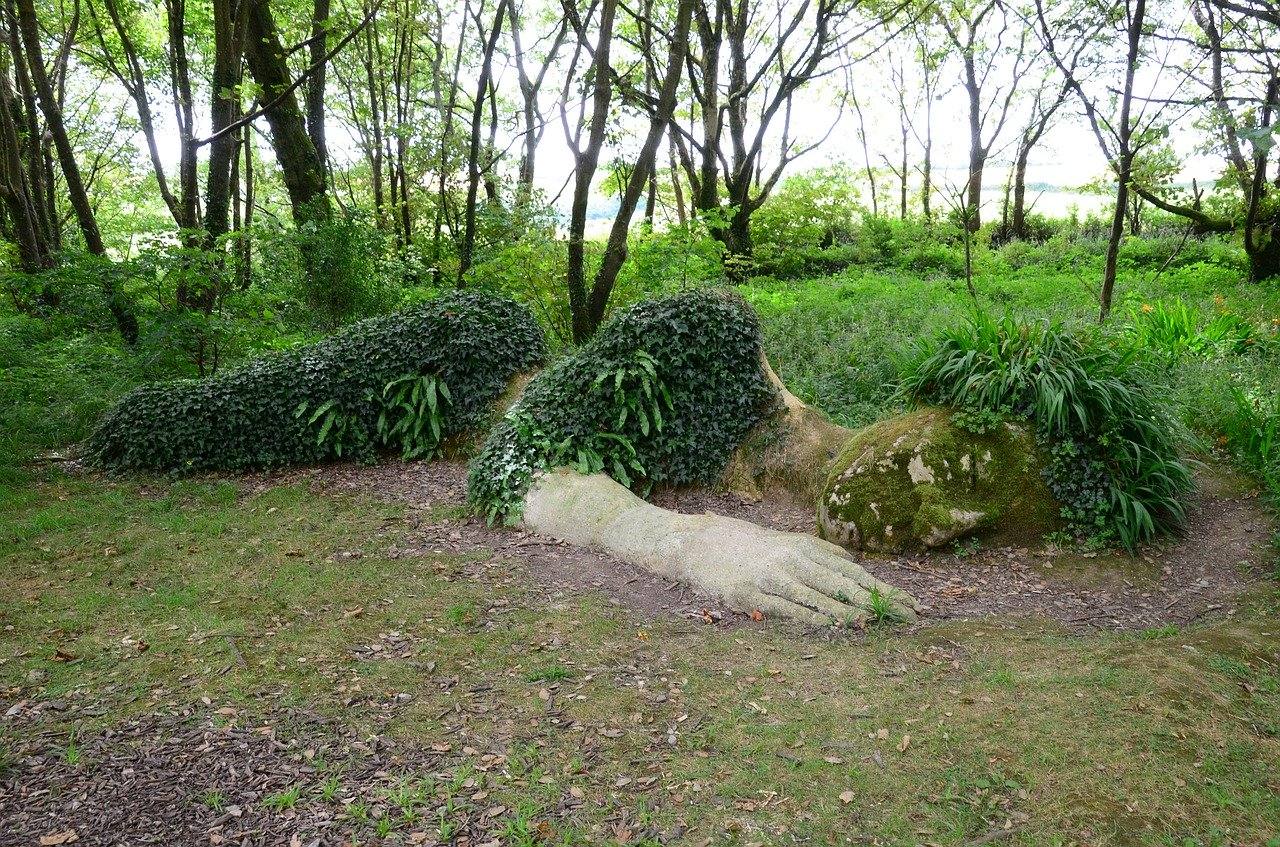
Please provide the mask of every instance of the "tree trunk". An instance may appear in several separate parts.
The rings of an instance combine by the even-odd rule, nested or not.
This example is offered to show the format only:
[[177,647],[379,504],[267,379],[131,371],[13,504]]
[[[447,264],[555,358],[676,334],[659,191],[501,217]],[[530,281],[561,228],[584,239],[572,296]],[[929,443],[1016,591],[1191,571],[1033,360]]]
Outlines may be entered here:
[[[106,251],[75,157],[58,104],[46,72],[40,44],[39,26],[32,0],[17,0],[17,21],[32,83],[63,172],[64,186],[89,252],[105,259]],[[104,272],[101,277],[104,294],[120,334],[127,344],[133,345],[138,339],[138,325],[136,317],[123,303],[112,274]]]
[[463,238],[459,253],[459,265],[457,277],[458,288],[463,286],[466,272],[470,269],[475,240],[476,216],[476,207],[482,171],[480,162],[482,119],[486,95],[493,96],[490,86],[493,57],[500,34],[508,0],[498,0],[493,24],[488,33],[484,33],[478,14],[476,22],[484,41],[480,73],[472,110],[468,159],[468,178],[466,202],[464,209],[464,221]]
[[310,65],[313,69],[306,83],[306,127],[313,144],[322,171],[327,173],[328,157],[325,136],[325,107],[326,69],[324,59],[328,50],[327,28],[332,0],[313,0],[311,39],[309,50]]
[[[243,0],[213,0],[214,46],[211,93],[211,134],[215,136],[237,119],[241,108],[236,93],[240,82],[244,35],[244,15],[235,13],[244,7]],[[216,137],[210,144],[205,203],[205,224],[208,245],[212,245],[230,230],[231,194],[231,166],[241,140],[235,132]]]
[[1117,175],[1119,179],[1115,207],[1110,228],[1104,267],[1104,275],[1099,298],[1100,304],[1099,322],[1105,322],[1111,310],[1116,279],[1119,247],[1123,238],[1129,195],[1129,185],[1131,174],[1131,157],[1127,157],[1121,164]]
[[[675,28],[669,48],[667,70],[659,91],[657,106],[651,117],[649,130],[624,189],[619,210],[612,225],[603,259],[594,280],[587,306],[587,321],[592,335],[602,322],[614,284],[628,253],[627,239],[631,223],[641,195],[652,182],[657,151],[676,107],[678,89],[686,51],[694,0],[680,0]],[[734,217],[747,220],[747,215],[739,215]]]
[[[567,251],[568,257],[566,280],[570,304],[573,338],[576,343],[582,343],[591,337],[597,327],[592,321],[586,284],[585,255],[585,227],[592,180],[598,167],[601,148],[605,139],[607,118],[612,95],[610,60],[615,18],[618,0],[601,0],[598,42],[595,47],[592,74],[593,89],[588,139],[585,148],[575,150],[574,191],[571,204]],[[585,40],[585,32],[579,35]]]
[[1017,152],[1014,167],[1012,181],[1012,205],[1008,232],[1010,239],[1026,240],[1028,236],[1026,217],[1026,177],[1031,147],[1024,139]]
[[1250,272],[1250,279],[1255,282],[1260,282],[1280,277],[1280,220],[1276,220],[1271,223],[1268,232],[1255,242],[1256,246],[1248,253]]
[[266,104],[280,99],[265,112],[271,129],[273,146],[291,204],[294,219],[298,222],[327,219],[331,213],[326,190],[325,173],[314,145],[307,131],[302,113],[292,92],[280,97],[293,81],[268,0],[243,0],[249,3],[246,45],[246,57],[250,73],[262,91],[261,98]]
[[47,241],[46,234],[39,220],[37,211],[38,199],[32,196],[30,182],[25,171],[19,131],[13,116],[18,113],[7,75],[0,72],[0,194],[3,198],[9,226],[9,234],[17,244],[21,269],[27,273],[35,273],[52,268],[55,263],[54,253]]

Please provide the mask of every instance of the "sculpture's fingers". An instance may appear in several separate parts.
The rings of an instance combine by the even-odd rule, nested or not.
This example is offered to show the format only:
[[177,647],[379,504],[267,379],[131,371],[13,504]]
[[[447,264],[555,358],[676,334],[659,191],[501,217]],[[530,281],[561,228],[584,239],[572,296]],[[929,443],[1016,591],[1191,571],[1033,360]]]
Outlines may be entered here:
[[918,603],[908,595],[896,588],[873,578],[863,570],[858,577],[847,576],[837,570],[840,559],[824,558],[797,568],[796,572],[803,582],[812,588],[857,607],[861,615],[885,616],[913,620],[918,609]]
[[888,598],[913,612],[919,612],[920,604],[916,599],[900,589],[875,578],[859,564],[841,550],[837,548],[834,552],[823,550],[815,558],[820,566],[824,566],[841,574],[853,581],[866,592],[876,591],[882,596]]
[[856,595],[851,595],[839,590],[829,592],[817,589],[801,582],[792,582],[782,587],[781,592],[785,597],[825,616],[829,620],[841,625],[847,625],[865,621],[866,615],[864,604],[859,601],[858,596],[865,597],[865,592],[860,592]]
[[775,615],[792,619],[815,626],[824,626],[830,624],[830,616],[820,613],[804,605],[777,594],[763,592],[759,592],[752,595],[750,600],[754,607],[766,615]]

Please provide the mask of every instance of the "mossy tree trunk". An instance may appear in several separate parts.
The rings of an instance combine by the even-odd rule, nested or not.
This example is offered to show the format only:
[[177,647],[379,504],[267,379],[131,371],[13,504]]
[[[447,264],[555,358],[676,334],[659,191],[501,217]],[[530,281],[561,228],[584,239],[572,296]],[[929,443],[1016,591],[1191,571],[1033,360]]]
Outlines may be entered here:
[[298,223],[326,219],[332,214],[327,194],[324,167],[306,125],[296,97],[288,90],[294,81],[285,58],[286,54],[268,0],[250,0],[245,54],[250,73],[262,91],[262,100],[272,104],[265,114],[271,129],[273,146],[290,201],[294,220]]

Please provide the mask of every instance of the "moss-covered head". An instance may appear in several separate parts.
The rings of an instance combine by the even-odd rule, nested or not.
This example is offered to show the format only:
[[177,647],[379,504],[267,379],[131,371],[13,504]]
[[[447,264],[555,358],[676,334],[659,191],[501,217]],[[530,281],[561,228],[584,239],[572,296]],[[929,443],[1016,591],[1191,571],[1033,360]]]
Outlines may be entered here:
[[490,435],[480,453],[472,460],[469,487],[470,501],[493,518],[514,516],[533,476],[551,466],[570,465],[587,472],[603,471],[627,485],[712,483],[720,476],[731,454],[753,428],[779,407],[778,395],[762,367],[760,326],[752,309],[739,295],[702,289],[637,304],[611,320],[592,341],[561,359],[533,380],[518,403]]
[[854,435],[834,463],[819,505],[819,528],[824,538],[851,547],[885,552],[918,547],[934,548],[965,536],[981,534],[1000,543],[1032,543],[1056,527],[1057,504],[1040,476],[1045,463],[1032,433],[1024,424],[1008,421],[979,434],[957,427],[949,410],[927,408],[870,426]]

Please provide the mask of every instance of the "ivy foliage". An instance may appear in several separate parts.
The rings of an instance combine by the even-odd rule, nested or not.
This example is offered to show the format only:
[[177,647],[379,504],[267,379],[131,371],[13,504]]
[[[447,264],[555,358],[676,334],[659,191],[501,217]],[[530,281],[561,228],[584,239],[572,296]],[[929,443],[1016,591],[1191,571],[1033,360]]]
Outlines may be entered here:
[[115,470],[186,472],[253,469],[314,462],[337,456],[371,459],[378,445],[394,446],[410,457],[429,456],[441,440],[484,424],[493,404],[515,374],[543,365],[548,351],[542,329],[526,307],[491,293],[450,293],[399,313],[361,321],[315,344],[269,355],[210,378],[146,385],[127,395],[106,415],[86,442],[86,458],[95,466]]
[[556,466],[569,466],[583,473],[604,472],[632,488],[646,490],[655,483],[678,485],[714,482],[749,431],[778,408],[780,398],[762,369],[761,332],[755,312],[739,295],[711,290],[699,290],[639,303],[614,317],[590,342],[555,363],[531,382],[520,400],[491,433],[469,468],[470,502],[491,521],[517,519],[524,495],[536,475]]
[[988,426],[994,414],[1032,420],[1051,457],[1044,474],[1070,531],[1083,540],[1096,544],[1118,543],[1130,550],[1160,533],[1179,532],[1184,526],[1186,499],[1192,488],[1191,472],[1179,455],[1187,437],[1171,412],[1166,387],[1138,349],[1117,344],[1098,334],[1070,330],[1057,323],[1025,323],[1007,315],[999,320],[979,311],[967,322],[919,346],[915,356],[903,363],[901,391],[910,399],[962,409],[969,426]]

